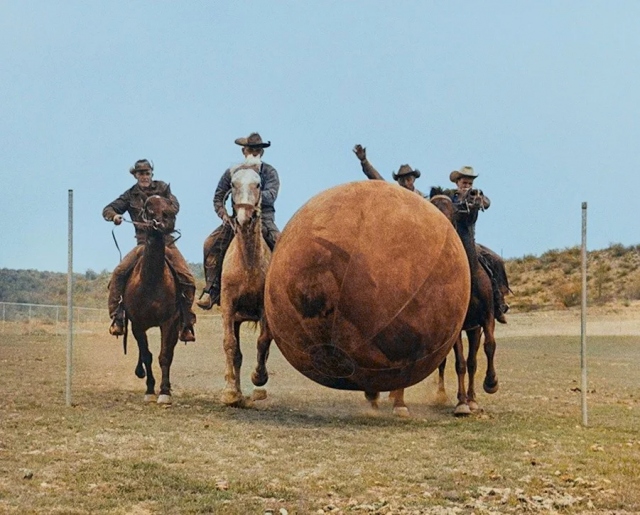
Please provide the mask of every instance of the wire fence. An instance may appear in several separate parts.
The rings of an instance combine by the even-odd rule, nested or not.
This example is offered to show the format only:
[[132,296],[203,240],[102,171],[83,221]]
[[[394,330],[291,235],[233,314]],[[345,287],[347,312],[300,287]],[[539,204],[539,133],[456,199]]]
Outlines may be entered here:
[[[68,306],[60,305],[53,305],[5,302],[1,301],[0,306],[1,319],[0,334],[66,334],[68,330],[67,315]],[[73,318],[73,333],[83,333],[97,331],[103,332],[110,323],[108,309],[81,307],[74,307],[72,308]],[[217,314],[206,315],[198,314],[198,319],[205,318],[220,318]]]

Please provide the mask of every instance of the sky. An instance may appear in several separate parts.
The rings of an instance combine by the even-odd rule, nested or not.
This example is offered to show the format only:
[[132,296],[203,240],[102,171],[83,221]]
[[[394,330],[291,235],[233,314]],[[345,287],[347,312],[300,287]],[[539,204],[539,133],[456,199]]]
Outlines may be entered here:
[[[372,0],[168,1],[0,0],[0,167],[2,235],[0,268],[64,271],[68,270],[69,190],[73,192],[73,267],[76,272],[113,270],[120,258],[112,236],[113,225],[102,220],[102,209],[135,183],[128,170],[138,158],[154,161],[155,178],[169,183],[181,206],[176,225],[182,235],[177,245],[189,262],[201,262],[203,240],[220,223],[212,208],[213,193],[223,170],[243,159],[235,139],[255,131],[273,143],[262,158],[277,169],[282,184],[276,204],[276,222],[281,229],[304,203],[327,188],[365,178],[351,148],[358,142],[366,147],[370,161],[387,180],[405,162],[422,172],[415,186],[427,193],[432,186],[450,187],[449,172],[469,164],[480,174],[476,182],[493,203],[477,222],[476,239],[508,259],[581,245],[582,202],[587,202],[587,249],[640,244],[640,218],[634,213],[640,146],[640,1],[478,1]],[[123,252],[134,246],[133,226],[124,223],[113,231]]]

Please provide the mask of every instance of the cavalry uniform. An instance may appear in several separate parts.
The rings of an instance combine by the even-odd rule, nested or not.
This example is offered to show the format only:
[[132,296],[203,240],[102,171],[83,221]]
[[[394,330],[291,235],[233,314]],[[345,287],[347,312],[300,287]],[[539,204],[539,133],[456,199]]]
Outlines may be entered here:
[[[205,284],[203,296],[197,304],[204,309],[209,309],[215,304],[219,304],[222,269],[225,254],[234,236],[233,228],[230,223],[223,223],[212,232],[205,240],[203,247],[203,260],[205,276]],[[267,163],[261,162],[259,166],[259,173],[261,180],[261,211],[262,233],[267,244],[272,251],[280,234],[279,230],[275,223],[275,205],[280,186],[279,177],[275,168]],[[232,189],[231,178],[231,167],[223,173],[218,184],[213,199],[214,212],[224,221],[226,214],[225,202]],[[263,143],[259,134],[253,133],[247,138],[237,138],[235,143],[246,148],[258,148],[262,149],[270,146],[270,142]]]
[[[150,187],[143,189],[137,184],[130,188],[103,209],[103,218],[107,221],[113,221],[115,216],[128,213],[132,222],[143,222],[144,205],[147,198],[156,195],[169,199],[177,214],[179,207],[179,203],[176,197],[171,193],[169,185],[161,181],[151,181]],[[190,337],[184,340],[185,330],[193,331],[193,325],[196,321],[196,316],[192,309],[196,287],[195,280],[186,261],[175,245],[173,237],[169,235],[165,237],[165,258],[177,277],[178,293],[183,320],[183,326],[180,337],[182,341],[193,341]],[[146,240],[146,232],[135,224],[136,247],[130,251],[114,269],[109,285],[108,309],[112,319],[117,319],[122,324],[123,310],[121,305],[127,280],[143,251]],[[129,171],[133,174],[143,169],[134,167]]]

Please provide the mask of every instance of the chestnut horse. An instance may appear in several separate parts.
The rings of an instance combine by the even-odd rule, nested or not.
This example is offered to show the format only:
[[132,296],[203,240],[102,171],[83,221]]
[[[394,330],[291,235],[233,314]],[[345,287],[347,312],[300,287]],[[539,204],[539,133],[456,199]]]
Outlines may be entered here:
[[139,258],[128,279],[124,293],[123,302],[126,314],[131,323],[132,332],[138,344],[139,356],[135,372],[140,379],[146,377],[146,387],[145,402],[152,402],[155,397],[155,379],[152,372],[152,353],[150,352],[146,332],[150,328],[159,326],[161,335],[161,347],[158,361],[163,374],[157,404],[171,404],[170,370],[178,337],[180,314],[177,295],[177,283],[175,275],[165,260],[165,237],[174,231],[176,214],[168,199],[155,195],[147,199],[144,206],[144,223],[138,225],[144,227],[147,237]]
[[[261,210],[261,178],[254,165],[242,164],[231,169],[232,196],[234,215],[232,219],[235,235],[225,255],[222,270],[220,309],[223,318],[224,338],[224,348],[226,359],[225,379],[226,386],[222,394],[222,403],[231,406],[243,406],[245,400],[242,394],[240,382],[240,374],[243,356],[240,347],[240,327],[243,322],[249,321],[260,324],[260,332],[257,342],[257,365],[251,377],[253,383],[257,388],[265,385],[268,380],[266,364],[272,339],[264,312],[264,299],[265,279],[271,256],[271,252],[262,235]],[[260,400],[266,398],[266,390],[256,388],[252,396],[253,400]]]
[[[460,203],[455,206],[447,195],[436,195],[431,198],[431,202],[454,224],[464,246],[470,267],[472,291],[468,309],[462,329],[466,332],[469,344],[467,356],[465,360],[461,333],[453,346],[456,362],[456,371],[458,379],[458,403],[454,411],[455,416],[465,416],[478,409],[475,390],[475,376],[477,368],[477,356],[483,332],[485,336],[484,348],[487,359],[487,369],[483,385],[484,389],[487,393],[495,393],[498,389],[498,382],[494,366],[495,342],[495,323],[493,285],[487,271],[480,265],[475,240],[475,224],[479,213],[483,205],[483,192],[474,188],[463,193]],[[408,410],[404,401],[404,389],[390,392],[390,397],[394,403],[394,413],[400,416],[408,416]],[[439,392],[444,393],[444,371],[446,364],[446,359],[439,365]],[[468,389],[465,389],[465,374],[469,374]]]

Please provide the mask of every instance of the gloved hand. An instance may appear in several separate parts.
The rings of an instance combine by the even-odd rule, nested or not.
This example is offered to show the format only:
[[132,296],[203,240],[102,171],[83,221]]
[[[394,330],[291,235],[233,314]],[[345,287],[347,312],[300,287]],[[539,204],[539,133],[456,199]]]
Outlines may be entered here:
[[366,160],[366,148],[361,146],[362,145],[358,144],[354,147],[353,151],[356,155],[360,161],[362,161]]
[[118,214],[114,216],[112,220],[115,225],[120,225],[123,221],[123,216],[119,214]]

